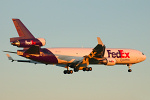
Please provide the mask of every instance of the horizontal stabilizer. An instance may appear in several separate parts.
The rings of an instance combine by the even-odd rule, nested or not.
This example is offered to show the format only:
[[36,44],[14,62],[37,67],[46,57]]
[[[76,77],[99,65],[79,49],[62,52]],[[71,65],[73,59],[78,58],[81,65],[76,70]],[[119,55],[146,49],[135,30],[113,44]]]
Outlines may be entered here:
[[9,54],[6,54],[9,60],[15,61],[14,60]]
[[8,54],[6,54],[9,60],[11,60],[13,63],[13,61],[22,62],[30,63],[39,64],[44,64],[42,63],[30,60],[15,60]]
[[2,51],[4,52],[13,53],[17,54],[17,52],[7,51]]

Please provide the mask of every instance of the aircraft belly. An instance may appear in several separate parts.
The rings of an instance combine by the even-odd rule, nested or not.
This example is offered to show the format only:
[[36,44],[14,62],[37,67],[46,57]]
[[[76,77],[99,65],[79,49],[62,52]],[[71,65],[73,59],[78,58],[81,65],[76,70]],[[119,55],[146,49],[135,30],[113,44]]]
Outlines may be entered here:
[[[57,64],[58,63],[58,59],[54,56],[38,56],[40,57],[34,56],[30,56],[29,59],[43,63],[48,64]],[[27,56],[26,58],[28,58]]]
[[58,61],[58,64],[63,64],[74,63],[82,59],[84,57],[77,57],[73,56],[61,55],[55,55]]

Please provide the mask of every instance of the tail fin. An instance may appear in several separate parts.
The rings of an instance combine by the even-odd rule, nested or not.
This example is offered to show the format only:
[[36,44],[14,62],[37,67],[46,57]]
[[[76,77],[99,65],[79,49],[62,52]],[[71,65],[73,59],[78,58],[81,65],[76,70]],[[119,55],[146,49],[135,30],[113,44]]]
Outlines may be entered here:
[[20,39],[34,39],[35,38],[31,33],[19,19],[12,19],[18,33],[19,37],[10,38],[10,42],[13,42]]

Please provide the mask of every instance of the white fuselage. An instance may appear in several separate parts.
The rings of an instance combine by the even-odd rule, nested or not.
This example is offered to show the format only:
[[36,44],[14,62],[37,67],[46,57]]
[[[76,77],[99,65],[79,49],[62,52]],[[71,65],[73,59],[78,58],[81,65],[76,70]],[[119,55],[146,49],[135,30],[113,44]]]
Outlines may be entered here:
[[[104,57],[108,58],[112,58],[116,59],[116,64],[133,64],[141,62],[145,60],[146,58],[146,56],[141,52],[137,50],[131,49],[114,48],[108,48],[104,50],[106,51],[105,52]],[[62,63],[73,62],[74,60],[78,60],[82,58],[84,56],[85,56],[89,55],[92,51],[93,48],[48,48],[57,58],[58,59],[58,63]]]

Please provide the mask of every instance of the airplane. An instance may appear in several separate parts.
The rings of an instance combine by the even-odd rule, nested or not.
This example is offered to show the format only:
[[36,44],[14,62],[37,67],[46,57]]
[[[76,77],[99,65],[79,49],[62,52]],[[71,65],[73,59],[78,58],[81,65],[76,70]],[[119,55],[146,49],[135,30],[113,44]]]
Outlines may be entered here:
[[[68,70],[64,70],[63,74],[71,74],[74,72],[78,72],[79,70],[88,71],[92,71],[92,67],[88,67],[90,63],[91,64],[102,64],[107,66],[120,65],[127,65],[128,67],[128,72],[132,72],[131,67],[134,64],[144,61],[146,58],[146,56],[141,52],[137,50],[132,49],[114,48],[106,48],[106,46],[105,46],[100,38],[101,37],[97,37],[98,44],[93,48],[42,48],[46,43],[45,39],[41,38],[35,38],[22,22],[21,23],[20,19],[12,19],[18,33],[19,37],[16,37],[10,38],[10,41],[11,45],[16,46],[23,49],[19,50],[16,51],[18,52],[6,51],[3,52],[14,53],[22,57],[29,59],[30,60],[14,60],[8,53],[7,55],[8,59],[12,61],[31,63],[38,64],[43,64],[47,65],[50,64],[54,64],[57,66],[63,67],[67,69]],[[69,70],[69,68],[71,68],[74,70]]]

